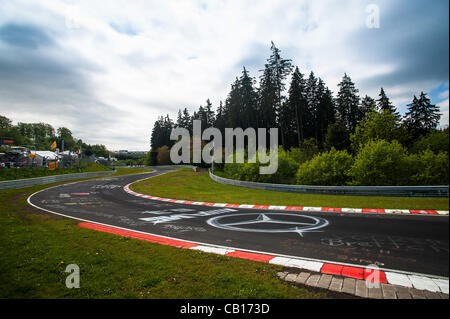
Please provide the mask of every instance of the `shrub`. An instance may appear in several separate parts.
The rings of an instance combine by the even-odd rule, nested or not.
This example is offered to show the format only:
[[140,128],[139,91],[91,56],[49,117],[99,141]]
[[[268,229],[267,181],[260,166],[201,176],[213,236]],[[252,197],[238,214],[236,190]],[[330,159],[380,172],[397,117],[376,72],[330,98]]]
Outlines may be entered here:
[[350,134],[343,120],[339,118],[335,123],[328,125],[327,132],[325,136],[324,147],[327,150],[331,150],[333,147],[338,150],[345,150],[349,148],[350,144]]
[[387,111],[381,112],[372,111],[369,114],[367,119],[360,122],[357,126],[354,133],[350,135],[351,146],[352,150],[356,152],[371,140],[382,140],[389,141],[396,140],[400,141],[402,135],[404,135],[398,119],[395,115]]
[[242,169],[241,165],[245,165],[244,164],[236,163],[236,153],[233,153],[232,155],[224,159],[225,164],[224,165],[224,174],[227,178],[234,179],[241,179]]
[[419,154],[411,154],[407,159],[410,176],[408,180],[408,185],[415,185],[419,186],[426,185],[430,186],[435,185],[449,185],[449,160],[448,153],[443,152],[436,154],[429,150],[427,150]]
[[295,156],[296,160],[297,158],[300,164],[301,164],[310,160],[316,155],[319,153],[319,149],[318,144],[316,139],[313,138],[307,139],[302,142],[301,149],[293,149],[295,150],[290,153]]
[[345,151],[338,151],[333,148],[330,151],[317,155],[311,160],[300,165],[296,176],[297,180],[297,184],[304,185],[326,185],[333,186],[346,185],[350,180],[350,176],[349,172],[353,163],[353,157]]
[[149,166],[153,166],[157,164],[157,152],[154,152],[151,150],[147,152],[146,157],[144,163],[144,164]]
[[171,165],[172,163],[170,159],[170,151],[168,146],[164,145],[165,146],[160,147],[157,149],[157,153],[158,153],[156,158],[157,160],[157,165]]
[[444,131],[434,131],[426,135],[421,137],[416,141],[414,143],[410,150],[411,153],[419,154],[420,153],[427,150],[430,150],[436,154],[443,152],[449,152],[449,134],[448,130]]
[[405,148],[396,141],[389,142],[382,140],[377,141],[370,141],[363,147],[362,147],[357,155],[353,166],[351,170],[354,185],[379,186],[385,185],[388,186],[405,185],[408,181],[408,166],[409,162],[407,158],[407,154]]
[[276,173],[269,175],[259,175],[259,181],[268,183],[289,184],[295,184],[295,175],[299,167],[299,163],[295,156],[298,156],[299,152],[294,149],[294,152],[288,151],[284,151],[280,146],[278,154],[278,169]]
[[[271,183],[275,183],[290,184],[295,182],[295,174],[299,166],[298,161],[299,152],[295,148],[292,152],[283,150],[280,146],[278,153],[278,168],[277,172],[273,174],[263,175],[259,174],[259,167],[269,165],[267,164],[261,164],[259,161],[257,151],[255,155],[256,159],[256,163],[235,163],[236,157],[236,153],[233,154],[233,163],[225,163],[224,168],[224,175],[228,178],[247,181]],[[254,158],[250,159],[254,161]]]

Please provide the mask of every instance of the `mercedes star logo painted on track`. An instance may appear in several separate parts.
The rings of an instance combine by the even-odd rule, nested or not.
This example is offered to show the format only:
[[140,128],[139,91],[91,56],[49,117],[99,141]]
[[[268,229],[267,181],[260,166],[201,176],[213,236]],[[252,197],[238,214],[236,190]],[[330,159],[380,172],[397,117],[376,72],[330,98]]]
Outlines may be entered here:
[[[322,218],[318,217],[293,214],[279,213],[246,213],[244,214],[236,214],[224,215],[211,218],[207,221],[208,224],[215,227],[228,230],[250,232],[273,233],[284,233],[293,232],[298,234],[303,237],[303,233],[308,232],[316,232],[320,229],[325,227],[330,224],[328,221]],[[259,226],[263,224],[263,228]]]

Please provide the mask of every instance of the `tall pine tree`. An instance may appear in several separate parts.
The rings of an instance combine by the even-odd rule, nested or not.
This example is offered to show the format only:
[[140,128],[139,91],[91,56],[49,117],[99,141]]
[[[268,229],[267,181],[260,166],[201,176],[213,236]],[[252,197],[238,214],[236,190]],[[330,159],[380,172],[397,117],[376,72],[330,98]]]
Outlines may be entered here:
[[157,120],[154,124],[151,135],[151,139],[150,143],[151,149],[155,151],[158,147],[165,146],[171,147],[175,141],[170,141],[170,135],[174,125],[173,121],[170,119],[169,115],[165,116],[167,117],[159,116]]
[[281,143],[283,146],[285,143],[284,139],[286,132],[286,130],[282,121],[283,120],[280,116],[281,110],[283,106],[283,98],[282,94],[285,89],[285,84],[284,82],[289,74],[292,72],[293,67],[290,59],[285,59],[281,58],[280,51],[272,41],[271,43],[271,48],[272,54],[268,59],[262,76],[265,81],[268,76],[271,76],[270,83],[270,89],[274,90],[273,94],[275,95],[275,103],[274,108],[276,119],[277,124],[280,129]]
[[378,111],[381,112],[387,111],[392,114],[399,118],[400,118],[400,116],[396,109],[396,108],[390,101],[390,100],[385,93],[384,89],[382,88],[381,88],[379,96],[379,98],[377,101],[377,103]]
[[318,143],[318,145],[322,146],[327,132],[328,126],[335,122],[335,108],[334,101],[331,90],[328,89],[322,79],[319,78],[318,87],[318,103],[315,116],[316,124],[315,122],[316,132],[316,136]]
[[310,116],[307,120],[306,127],[306,137],[307,139],[311,138],[315,138],[317,141],[317,136],[316,119],[319,102],[318,80],[315,76],[313,72],[311,71],[308,79],[306,83],[306,96],[308,108]]
[[359,90],[355,88],[355,85],[352,81],[350,77],[345,74],[342,80],[338,85],[339,89],[336,100],[336,104],[337,110],[341,118],[350,132],[354,131],[358,123],[362,118],[362,113],[359,106],[360,99],[358,95]]
[[231,89],[225,101],[224,112],[225,123],[227,127],[233,128],[242,126],[241,117],[241,104],[242,106],[240,90],[241,85],[239,80],[240,79],[236,78],[234,83],[231,85]]
[[296,67],[293,73],[290,86],[288,93],[288,103],[289,107],[295,115],[294,121],[295,119],[297,138],[297,146],[301,146],[303,141],[305,138],[305,127],[312,116],[309,111],[308,106],[306,95],[306,82],[303,76],[298,67]]
[[216,113],[216,115],[214,125],[215,128],[219,129],[222,135],[222,145],[224,145],[225,141],[225,132],[226,122],[223,104],[221,100],[219,103],[219,106]]
[[377,105],[375,100],[367,95],[361,100],[361,105],[362,119],[366,119],[369,113],[377,110]]
[[259,115],[257,111],[257,101],[258,97],[254,87],[255,80],[249,76],[248,72],[244,66],[241,77],[239,79],[239,91],[241,104],[241,120],[242,128],[245,129],[249,127],[257,128],[259,120]]
[[213,109],[212,104],[209,99],[207,99],[205,108],[204,108],[206,119],[206,126],[202,129],[205,129],[214,125],[215,119],[215,113]]
[[272,76],[273,70],[269,68],[265,68],[261,77],[260,78],[260,83],[258,93],[259,97],[258,102],[258,110],[260,114],[260,127],[265,128],[272,128],[277,127],[277,123],[276,104],[278,103],[278,99],[276,91],[276,86],[274,81],[274,77]]
[[419,99],[415,95],[412,102],[408,106],[408,110],[404,118],[404,122],[409,131],[412,132],[413,136],[417,138],[418,136],[427,134],[431,130],[436,128],[438,125],[442,114],[439,113],[439,107],[435,105],[431,104],[430,100],[424,92],[421,92]]

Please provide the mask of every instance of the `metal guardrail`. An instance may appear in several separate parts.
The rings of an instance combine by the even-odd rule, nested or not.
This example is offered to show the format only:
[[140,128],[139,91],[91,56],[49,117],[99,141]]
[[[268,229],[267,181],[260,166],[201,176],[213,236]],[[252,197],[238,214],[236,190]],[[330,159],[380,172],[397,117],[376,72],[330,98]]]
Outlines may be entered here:
[[252,182],[236,180],[220,177],[213,174],[210,169],[209,174],[210,178],[220,183],[225,184],[250,188],[276,191],[283,192],[314,194],[339,195],[381,196],[396,197],[449,197],[449,186],[365,186],[316,186],[298,185],[276,184]]
[[[166,169],[185,168],[195,169],[198,167],[191,165],[155,165],[151,166],[145,165],[142,165],[138,166],[134,166],[130,168],[136,168],[155,169]],[[123,166],[114,166],[114,168],[126,168],[130,167],[125,165]]]
[[47,184],[62,181],[79,179],[91,177],[109,175],[114,173],[116,171],[103,171],[99,172],[91,172],[68,174],[55,175],[40,177],[14,180],[0,181],[0,190],[3,189],[20,188],[33,186]]

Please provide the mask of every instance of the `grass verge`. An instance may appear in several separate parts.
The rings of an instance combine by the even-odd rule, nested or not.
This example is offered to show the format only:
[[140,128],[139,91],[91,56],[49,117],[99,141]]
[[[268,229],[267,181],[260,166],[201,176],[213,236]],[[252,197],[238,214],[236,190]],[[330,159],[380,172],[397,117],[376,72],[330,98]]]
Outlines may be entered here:
[[131,186],[132,190],[146,194],[168,198],[221,203],[299,206],[328,207],[353,208],[408,209],[441,210],[449,210],[449,198],[419,198],[397,197],[362,196],[351,196],[317,195],[275,192],[277,191],[260,190],[221,184],[214,181],[210,178],[207,172],[194,172],[191,170],[183,169],[136,183]]
[[[279,280],[275,274],[283,268],[273,265],[155,244],[82,228],[77,225],[77,221],[45,213],[28,205],[26,200],[29,195],[41,189],[64,182],[40,186],[0,191],[0,298],[270,298],[327,298],[329,294],[298,287]],[[80,269],[80,289],[66,289],[65,281],[68,274],[65,270],[68,264],[77,264]]]
[[116,167],[116,173],[110,176],[117,176],[134,174],[147,173],[152,172],[152,170],[151,169],[139,168],[122,168]]

